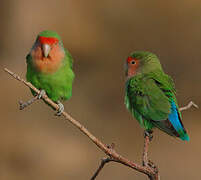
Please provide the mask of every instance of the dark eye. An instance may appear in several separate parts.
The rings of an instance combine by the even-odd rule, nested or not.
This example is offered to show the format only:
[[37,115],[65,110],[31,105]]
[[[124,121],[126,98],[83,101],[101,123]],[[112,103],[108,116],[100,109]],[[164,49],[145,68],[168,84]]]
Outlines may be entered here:
[[131,61],[131,64],[135,64],[136,63],[133,59],[133,61]]

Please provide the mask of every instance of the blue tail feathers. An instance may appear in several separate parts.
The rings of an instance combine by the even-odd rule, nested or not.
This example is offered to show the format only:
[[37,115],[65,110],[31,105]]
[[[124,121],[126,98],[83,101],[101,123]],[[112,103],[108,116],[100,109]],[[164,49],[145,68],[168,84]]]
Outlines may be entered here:
[[189,141],[190,139],[188,135],[183,127],[183,126],[180,121],[178,112],[177,107],[174,101],[171,101],[171,112],[168,117],[169,120],[175,129],[178,133],[180,138],[183,140]]
[[187,141],[191,140],[190,139],[187,133],[186,133],[182,136],[180,136],[181,139]]

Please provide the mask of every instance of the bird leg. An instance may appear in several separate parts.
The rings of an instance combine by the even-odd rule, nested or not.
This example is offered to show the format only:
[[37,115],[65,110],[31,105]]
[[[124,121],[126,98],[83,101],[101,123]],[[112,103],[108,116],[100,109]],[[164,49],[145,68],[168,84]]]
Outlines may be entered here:
[[41,90],[39,94],[34,97],[26,102],[19,101],[20,109],[21,110],[22,110],[33,103],[37,100],[42,99],[40,98],[46,94],[45,90]]
[[64,109],[64,105],[59,101],[57,101],[57,106],[58,104],[59,108],[56,114],[54,115],[58,116],[61,116],[62,112],[63,114]]
[[145,139],[148,135],[149,138],[149,141],[152,141],[153,137],[153,131],[151,130],[145,130],[144,133],[144,137]]
[[152,133],[154,132],[150,130],[145,130],[144,133],[144,142],[143,157],[143,161],[142,162],[143,166],[147,166],[145,167],[149,166],[148,155],[148,150],[149,144],[153,137]]
[[40,98],[46,94],[45,90],[41,90],[39,94],[37,96],[38,99],[42,99]]

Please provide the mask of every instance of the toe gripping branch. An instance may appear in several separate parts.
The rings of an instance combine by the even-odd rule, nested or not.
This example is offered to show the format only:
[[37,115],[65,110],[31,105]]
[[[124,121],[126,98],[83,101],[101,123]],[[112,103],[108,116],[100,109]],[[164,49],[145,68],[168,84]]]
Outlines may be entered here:
[[61,116],[61,115],[64,111],[64,105],[59,101],[57,101],[57,105],[59,106],[59,110],[58,108],[56,115],[55,113],[56,116]]

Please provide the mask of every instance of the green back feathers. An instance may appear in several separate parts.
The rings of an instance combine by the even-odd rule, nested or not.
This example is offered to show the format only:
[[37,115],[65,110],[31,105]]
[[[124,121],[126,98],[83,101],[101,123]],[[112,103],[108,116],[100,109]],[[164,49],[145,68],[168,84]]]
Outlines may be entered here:
[[167,90],[167,91],[172,89],[171,85],[167,83],[168,84],[163,84],[162,80],[168,78],[166,77],[160,78],[160,76],[166,76],[163,72],[159,72],[152,73],[146,74],[140,74],[128,80],[127,85],[126,101],[127,107],[131,110],[133,109],[137,111],[141,114],[148,120],[153,120],[158,121],[167,119],[168,115],[170,112],[170,105],[168,97],[165,94],[162,89]]
[[157,126],[169,134],[174,135],[170,129],[166,128],[160,126],[165,124],[165,120],[168,119],[168,115],[170,114],[171,110],[171,106],[170,102],[173,98],[176,104],[176,102],[174,85],[170,77],[160,70],[157,70],[152,72],[144,74],[139,74],[129,79],[126,83],[126,90],[125,103],[127,107],[132,114],[138,121],[143,128],[147,129],[151,129],[155,126]]

